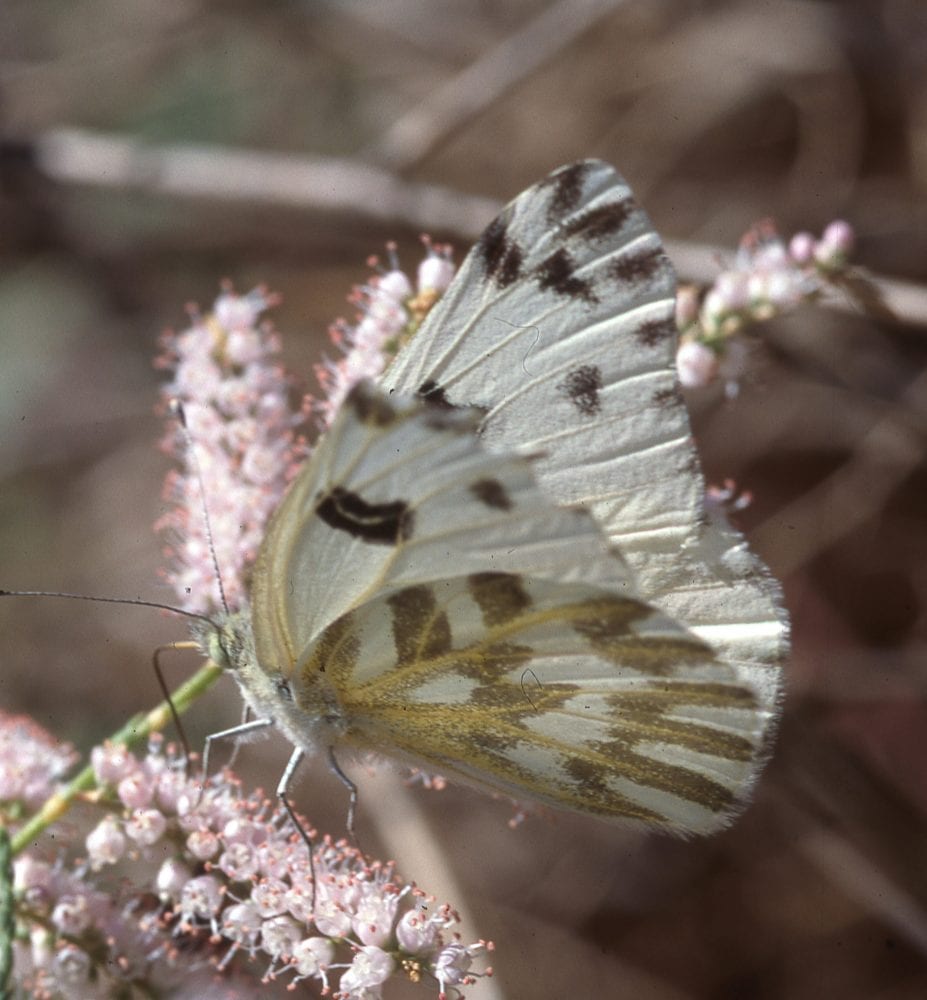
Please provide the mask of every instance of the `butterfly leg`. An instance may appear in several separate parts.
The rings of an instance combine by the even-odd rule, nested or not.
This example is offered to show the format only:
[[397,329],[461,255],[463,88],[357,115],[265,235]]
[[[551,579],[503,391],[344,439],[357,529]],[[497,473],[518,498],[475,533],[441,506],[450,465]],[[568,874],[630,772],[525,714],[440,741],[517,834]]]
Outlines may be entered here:
[[[241,747],[240,741],[235,741],[232,751],[225,766],[230,769],[233,768]],[[251,720],[251,707],[245,703],[243,705],[240,725],[247,725]]]
[[189,766],[189,761],[191,753],[188,741],[165,679],[161,664],[161,655],[168,651],[175,651],[194,648],[199,648],[195,642],[174,642],[159,646],[154,650],[152,661],[153,669],[164,700],[168,706],[183,749],[185,769]]
[[242,735],[274,725],[272,719],[265,718],[252,720],[222,731],[207,735],[205,739],[203,757],[202,778],[204,786],[208,776],[209,758],[213,741]]
[[303,825],[291,805],[288,794],[289,786],[296,771],[304,756],[304,751],[299,748],[294,748],[276,788],[276,795],[286,811],[291,823],[298,832],[308,849],[310,873],[312,881],[311,898],[311,906],[314,912],[316,898],[316,879],[314,853],[314,847],[312,837]]
[[299,748],[294,748],[276,788],[276,795],[284,807],[293,825],[297,830],[309,849],[311,861],[313,846],[312,839],[299,820],[293,809],[288,796],[289,786],[296,771],[304,756],[304,751]]
[[330,768],[348,790],[350,796],[346,826],[347,834],[356,847],[357,841],[354,824],[358,793],[357,786],[342,770],[335,757],[333,747],[328,747],[328,759]]

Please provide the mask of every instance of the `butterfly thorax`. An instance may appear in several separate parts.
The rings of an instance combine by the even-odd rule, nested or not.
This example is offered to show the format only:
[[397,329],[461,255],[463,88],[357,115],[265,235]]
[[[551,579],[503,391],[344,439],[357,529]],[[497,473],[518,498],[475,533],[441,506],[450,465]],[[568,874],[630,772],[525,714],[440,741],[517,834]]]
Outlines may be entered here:
[[322,683],[316,683],[309,689],[302,683],[297,691],[292,678],[292,668],[289,664],[261,662],[257,655],[250,613],[243,611],[219,617],[214,626],[203,630],[197,637],[207,655],[218,665],[231,674],[239,685],[243,698],[256,718],[269,719],[293,744],[311,752],[335,744],[346,726],[335,694]]

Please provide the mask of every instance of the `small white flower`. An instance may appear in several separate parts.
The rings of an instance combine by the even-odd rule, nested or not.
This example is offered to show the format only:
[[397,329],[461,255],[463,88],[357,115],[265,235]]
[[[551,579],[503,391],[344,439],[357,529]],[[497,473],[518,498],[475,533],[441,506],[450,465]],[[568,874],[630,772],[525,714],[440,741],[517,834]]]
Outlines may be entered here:
[[335,953],[334,944],[329,939],[322,937],[312,937],[300,940],[293,950],[293,960],[296,971],[302,977],[317,976],[329,966],[334,961]]
[[181,895],[180,908],[180,914],[184,920],[192,922],[205,922],[209,924],[213,924],[222,904],[223,895],[221,882],[215,876],[200,876],[192,880],[185,886]]
[[813,259],[816,246],[816,242],[812,234],[808,232],[803,231],[795,234],[790,241],[789,246],[789,255],[796,264],[803,266],[810,264]]
[[263,921],[256,907],[250,901],[232,905],[225,909],[222,914],[221,925],[222,933],[231,940],[245,946],[253,946],[260,934]]
[[138,767],[137,761],[124,745],[118,744],[106,744],[95,747],[91,752],[91,762],[97,784],[115,784],[136,771]]
[[413,289],[408,276],[400,270],[392,270],[381,276],[376,280],[375,289],[377,293],[389,297],[395,302],[400,304],[412,295]]
[[63,934],[76,937],[83,933],[92,922],[92,915],[90,911],[89,901],[86,895],[67,895],[60,898],[53,911],[51,919],[57,930]]
[[251,898],[264,919],[283,914],[287,907],[287,899],[288,885],[281,879],[270,877],[265,877],[257,883],[251,893]]
[[353,994],[363,989],[370,989],[382,985],[392,974],[395,968],[395,964],[391,956],[380,948],[375,946],[365,946],[358,950],[349,969],[342,975],[339,986],[342,991]]
[[351,922],[353,930],[359,940],[366,945],[385,946],[392,936],[392,932],[399,901],[398,895],[386,895],[374,889],[360,901],[355,911]]
[[116,818],[112,816],[106,816],[87,837],[85,843],[92,868],[97,869],[105,865],[114,864],[122,858],[126,848],[126,839]]
[[167,827],[167,819],[162,813],[155,809],[135,809],[125,827],[126,834],[140,846],[152,846],[162,837]]
[[471,968],[473,959],[469,949],[458,942],[453,942],[441,951],[434,964],[434,973],[443,991],[446,986],[452,986],[461,983]]
[[719,360],[715,351],[699,341],[690,341],[681,344],[677,351],[676,360],[677,373],[681,384],[688,388],[702,387],[708,385],[717,374],[719,366]]
[[429,919],[420,911],[415,909],[407,912],[398,921],[395,932],[397,942],[402,949],[413,955],[420,955],[425,954],[433,950],[438,940],[439,934],[439,927],[438,923]]
[[293,955],[298,942],[301,940],[303,932],[300,925],[293,919],[285,915],[279,915],[264,920],[261,927],[261,947],[274,959]]
[[178,859],[168,859],[163,862],[159,869],[154,883],[156,892],[161,900],[167,902],[177,901],[181,898],[184,887],[192,879],[192,874],[189,868]]
[[431,291],[442,292],[446,290],[454,276],[455,270],[453,262],[447,257],[432,253],[420,263],[417,275],[417,286],[420,291]]

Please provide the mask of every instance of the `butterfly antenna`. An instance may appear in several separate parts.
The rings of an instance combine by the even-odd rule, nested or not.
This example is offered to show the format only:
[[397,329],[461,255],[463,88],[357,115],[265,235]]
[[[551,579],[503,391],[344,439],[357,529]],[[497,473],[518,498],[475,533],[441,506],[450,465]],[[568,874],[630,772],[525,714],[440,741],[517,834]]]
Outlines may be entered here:
[[222,577],[216,553],[207,503],[204,482],[195,446],[195,442],[188,426],[184,407],[181,400],[175,398],[170,401],[170,409],[177,416],[181,431],[199,488],[201,507],[208,546],[218,586],[221,603],[226,614],[230,614]]
[[214,628],[218,626],[207,616],[163,603],[139,599],[97,596],[55,591],[42,591],[10,590],[0,589],[0,597],[6,596],[17,597],[47,597],[60,598],[98,603],[105,603],[137,606],[155,608],[207,623]]
[[[209,624],[213,629],[217,628],[216,624],[205,615],[172,606],[167,604],[139,599],[94,596],[54,591],[13,591],[0,589],[0,597],[49,597],[109,604],[130,605],[160,609]],[[159,687],[170,712],[183,748],[185,761],[190,759],[190,747],[181,720],[164,677],[160,663],[160,654],[166,649],[179,647],[173,644],[156,648],[153,658],[153,666]]]

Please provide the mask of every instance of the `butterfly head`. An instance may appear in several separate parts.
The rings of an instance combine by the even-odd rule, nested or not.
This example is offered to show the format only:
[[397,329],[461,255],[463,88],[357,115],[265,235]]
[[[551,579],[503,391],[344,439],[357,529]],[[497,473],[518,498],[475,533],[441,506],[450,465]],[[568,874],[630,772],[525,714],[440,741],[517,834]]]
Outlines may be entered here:
[[194,635],[206,656],[224,670],[236,673],[248,659],[254,660],[254,644],[249,615],[244,612],[235,612],[222,615],[194,626]]
[[233,676],[254,716],[270,721],[295,745],[311,752],[326,741],[326,735],[332,727],[339,728],[341,720],[337,709],[325,692],[301,684],[282,664],[261,662],[257,654],[250,610],[219,615],[215,620],[196,629],[196,636],[204,653],[217,665]]
[[205,655],[225,671],[232,675],[241,688],[243,694],[254,710],[271,717],[277,714],[271,710],[281,701],[288,701],[285,682],[259,667],[256,654],[250,612],[240,611],[218,615],[214,620],[195,629],[196,637]]

